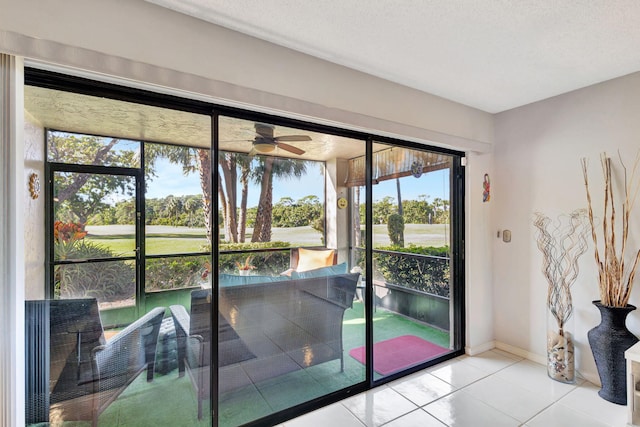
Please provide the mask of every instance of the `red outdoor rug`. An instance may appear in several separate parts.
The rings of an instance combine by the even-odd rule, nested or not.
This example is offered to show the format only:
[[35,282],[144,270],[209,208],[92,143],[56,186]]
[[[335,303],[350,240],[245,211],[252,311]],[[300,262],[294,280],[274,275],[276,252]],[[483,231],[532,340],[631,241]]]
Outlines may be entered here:
[[[396,372],[423,362],[448,352],[448,349],[429,342],[421,338],[411,335],[405,335],[382,341],[374,344],[373,353],[374,371],[380,374],[387,375]],[[360,362],[365,365],[365,346],[351,349],[348,354]]]

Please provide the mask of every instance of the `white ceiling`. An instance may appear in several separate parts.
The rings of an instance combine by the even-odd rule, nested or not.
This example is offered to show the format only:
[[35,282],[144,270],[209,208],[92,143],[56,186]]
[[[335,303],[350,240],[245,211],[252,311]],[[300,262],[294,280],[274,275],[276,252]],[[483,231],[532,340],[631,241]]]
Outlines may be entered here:
[[146,0],[153,3],[302,52],[492,113],[499,112],[640,70],[640,1],[632,0],[282,0]]

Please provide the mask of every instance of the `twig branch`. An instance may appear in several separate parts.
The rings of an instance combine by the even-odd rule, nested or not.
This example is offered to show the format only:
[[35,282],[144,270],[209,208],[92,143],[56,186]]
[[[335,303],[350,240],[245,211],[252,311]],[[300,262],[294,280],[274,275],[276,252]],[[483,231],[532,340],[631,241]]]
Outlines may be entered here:
[[595,249],[594,253],[598,270],[600,299],[602,304],[607,306],[622,307],[627,306],[631,293],[636,271],[640,258],[640,250],[636,253],[630,268],[627,259],[627,242],[629,234],[630,216],[640,189],[640,182],[637,178],[637,173],[640,160],[640,152],[636,157],[630,178],[619,152],[619,158],[623,171],[624,178],[622,210],[622,228],[620,236],[620,250],[617,249],[618,240],[616,236],[616,213],[611,160],[604,152],[601,156],[601,162],[604,184],[604,199],[602,228],[603,246],[602,251],[603,259],[600,258],[600,248],[593,214],[592,203],[588,179],[588,163],[586,159],[581,160],[583,175],[587,198],[589,219]]
[[559,216],[556,224],[552,225],[551,219],[541,213],[535,213],[534,225],[537,229],[537,245],[543,255],[542,271],[548,283],[547,302],[548,308],[556,320],[560,335],[564,335],[564,325],[571,316],[573,312],[571,289],[579,273],[578,258],[588,250],[587,238],[589,230],[588,213],[584,210],[576,210],[567,217]]

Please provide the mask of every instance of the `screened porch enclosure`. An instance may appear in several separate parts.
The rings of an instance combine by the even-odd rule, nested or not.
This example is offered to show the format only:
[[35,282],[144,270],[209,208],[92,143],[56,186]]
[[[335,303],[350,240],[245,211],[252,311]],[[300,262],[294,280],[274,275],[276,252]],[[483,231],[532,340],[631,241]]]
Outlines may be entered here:
[[[372,386],[456,354],[461,350],[459,283],[453,251],[459,240],[459,156],[405,143],[287,120],[195,103],[188,108],[171,109],[171,100],[159,97],[153,106],[117,99],[117,95],[100,97],[38,86],[36,77],[25,89],[25,109],[42,130],[47,180],[47,272],[44,303],[28,301],[34,340],[38,339],[55,366],[37,359],[43,370],[26,373],[43,396],[27,425],[45,422],[105,425],[241,425],[253,422],[279,422],[325,403],[329,395]],[[121,353],[124,348],[138,348],[137,353]],[[88,410],[75,411],[79,404]]]

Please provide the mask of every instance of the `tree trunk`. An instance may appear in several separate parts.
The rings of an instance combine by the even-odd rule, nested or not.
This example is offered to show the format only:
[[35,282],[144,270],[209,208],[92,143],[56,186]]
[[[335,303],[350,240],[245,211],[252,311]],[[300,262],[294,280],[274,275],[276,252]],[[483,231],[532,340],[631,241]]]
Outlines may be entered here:
[[209,150],[198,149],[197,152],[197,160],[201,186],[203,198],[203,203],[204,219],[207,241],[211,248],[213,248],[212,241],[211,207],[211,197],[212,193],[211,176],[211,166]]
[[403,209],[401,192],[401,188],[399,178],[396,178],[397,195],[398,203],[398,214],[401,216],[403,216]]
[[[401,191],[401,187],[400,183],[399,178],[396,178],[397,195],[398,203],[398,213],[402,218],[403,216],[403,209]],[[400,231],[400,244],[403,248],[404,246],[404,217],[403,219],[403,226],[401,230]]]
[[238,230],[239,234],[239,242],[244,243],[246,236],[247,208],[248,190],[250,167],[250,160],[242,163],[241,168],[241,175],[240,179],[241,187],[241,204],[240,206]]
[[236,162],[233,153],[222,154],[219,164],[223,174],[226,193],[226,209],[222,211],[224,220],[226,241],[234,243],[238,243],[237,211],[236,207],[237,183],[237,177]]
[[264,171],[261,184],[261,189],[252,239],[251,242],[271,242],[272,205],[272,182],[273,178],[272,174],[274,158],[272,157],[266,157],[265,162]]

